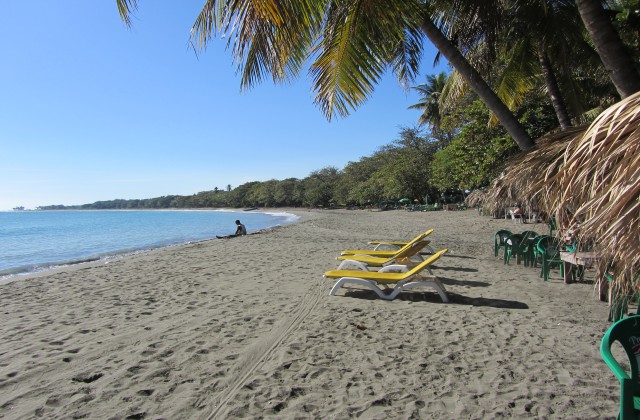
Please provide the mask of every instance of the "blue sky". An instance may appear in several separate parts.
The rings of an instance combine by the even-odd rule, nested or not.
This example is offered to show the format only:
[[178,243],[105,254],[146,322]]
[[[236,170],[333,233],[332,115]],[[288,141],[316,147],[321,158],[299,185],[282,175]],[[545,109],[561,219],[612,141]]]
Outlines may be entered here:
[[[275,85],[269,81],[241,93],[239,77],[223,40],[216,38],[207,50],[195,54],[189,45],[189,30],[204,1],[140,1],[132,29],[127,29],[118,16],[115,0],[93,1],[70,0],[5,2],[0,19],[0,50],[3,56],[0,68],[0,210],[54,204],[72,205],[119,198],[145,198],[176,194],[185,195],[252,181],[306,177],[310,172],[330,165],[342,169],[347,162],[358,160],[397,138],[400,126],[414,126],[419,112],[406,109],[420,99],[413,91],[405,92],[391,74],[383,78],[370,100],[346,118],[336,118],[329,123],[313,103],[310,78],[304,73],[290,85]],[[432,66],[435,50],[428,44],[418,84],[427,76],[446,69],[445,63],[435,70]]]

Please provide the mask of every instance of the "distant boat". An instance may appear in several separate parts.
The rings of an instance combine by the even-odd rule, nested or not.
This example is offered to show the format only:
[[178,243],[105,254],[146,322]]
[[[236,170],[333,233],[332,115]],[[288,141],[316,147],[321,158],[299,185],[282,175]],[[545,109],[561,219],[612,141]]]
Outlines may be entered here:
[[259,209],[256,207],[252,207],[254,208],[247,208],[242,211],[251,211]]
[[25,210],[24,206],[17,206],[19,207],[15,207],[14,206],[13,211],[23,211]]

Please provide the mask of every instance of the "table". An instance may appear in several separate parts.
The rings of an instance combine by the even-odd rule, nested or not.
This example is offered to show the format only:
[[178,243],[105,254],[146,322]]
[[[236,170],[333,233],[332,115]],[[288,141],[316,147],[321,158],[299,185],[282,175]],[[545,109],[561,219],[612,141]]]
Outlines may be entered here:
[[599,254],[595,251],[583,252],[576,252],[560,251],[560,257],[563,262],[564,280],[565,284],[571,283],[571,273],[573,266],[583,266],[586,268],[590,268],[594,266],[600,258]]

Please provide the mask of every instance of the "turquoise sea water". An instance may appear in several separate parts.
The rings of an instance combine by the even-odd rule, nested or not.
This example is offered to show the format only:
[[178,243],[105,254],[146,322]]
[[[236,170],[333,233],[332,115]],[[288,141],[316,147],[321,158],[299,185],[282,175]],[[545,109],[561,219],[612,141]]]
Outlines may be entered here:
[[169,210],[143,211],[48,211],[0,212],[0,281],[19,274],[49,269],[58,266],[91,261],[161,247],[215,238],[216,235],[234,234],[236,219],[240,219],[249,233],[269,227],[291,223],[298,219],[294,215],[283,213],[232,212],[222,211],[173,211]]

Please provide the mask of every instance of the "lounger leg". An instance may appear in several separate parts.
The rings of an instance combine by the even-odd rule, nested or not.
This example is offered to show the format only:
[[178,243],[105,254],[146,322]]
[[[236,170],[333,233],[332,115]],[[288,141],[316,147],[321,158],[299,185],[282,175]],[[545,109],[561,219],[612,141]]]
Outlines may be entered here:
[[330,292],[332,296],[336,294],[337,290],[347,283],[351,283],[361,285],[367,287],[372,290],[381,298],[386,300],[390,300],[387,295],[382,292],[374,283],[368,280],[350,277],[343,277],[338,280],[333,287]]
[[396,297],[401,291],[411,289],[417,287],[422,287],[424,286],[431,287],[436,290],[439,295],[444,303],[448,303],[449,301],[444,285],[436,279],[424,281],[426,280],[412,282],[397,286],[394,290],[389,296],[392,299]]

